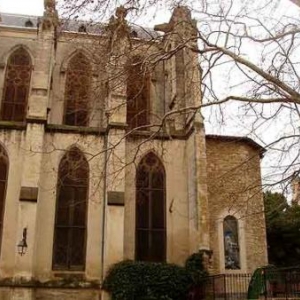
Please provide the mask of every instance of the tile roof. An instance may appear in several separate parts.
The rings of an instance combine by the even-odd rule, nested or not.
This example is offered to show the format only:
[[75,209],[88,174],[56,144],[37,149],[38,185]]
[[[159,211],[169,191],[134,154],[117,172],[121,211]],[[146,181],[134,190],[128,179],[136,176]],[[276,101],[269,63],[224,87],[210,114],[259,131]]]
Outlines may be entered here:
[[262,158],[263,155],[267,150],[262,146],[250,138],[249,137],[241,136],[230,136],[220,135],[206,134],[206,139],[210,139],[226,141],[231,142],[240,142],[245,143],[258,150]]
[[4,13],[0,13],[1,17],[0,25],[3,25],[13,27],[26,27],[26,22],[30,20],[32,23],[34,28],[37,28],[38,18],[40,17],[36,16],[24,15],[20,15]]

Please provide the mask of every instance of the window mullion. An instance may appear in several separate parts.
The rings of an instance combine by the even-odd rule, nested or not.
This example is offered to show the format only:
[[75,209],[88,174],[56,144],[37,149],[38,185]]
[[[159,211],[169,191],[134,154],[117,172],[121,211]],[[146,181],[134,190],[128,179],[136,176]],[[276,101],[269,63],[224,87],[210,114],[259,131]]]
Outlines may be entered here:
[[73,236],[73,226],[74,208],[74,204],[76,192],[76,188],[74,186],[70,186],[72,192],[72,196],[70,200],[69,207],[69,213],[68,228],[68,232],[67,251],[67,255],[68,269],[72,268],[71,267],[71,261],[72,257],[71,256],[72,250],[73,244],[72,246]]

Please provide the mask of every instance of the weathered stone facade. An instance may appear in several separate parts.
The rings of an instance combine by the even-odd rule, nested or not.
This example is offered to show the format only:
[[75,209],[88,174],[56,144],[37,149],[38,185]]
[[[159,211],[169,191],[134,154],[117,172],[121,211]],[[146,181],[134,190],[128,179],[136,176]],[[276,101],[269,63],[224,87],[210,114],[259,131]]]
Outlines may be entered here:
[[[182,7],[176,8],[169,23],[157,26],[166,35],[153,42],[131,29],[126,23],[124,11],[120,10],[107,26],[91,27],[89,35],[85,30],[78,32],[79,24],[70,24],[65,29],[59,22],[54,8],[46,4],[44,16],[40,18],[2,14],[0,25],[0,99],[4,99],[4,88],[9,56],[18,48],[25,49],[33,61],[25,122],[0,121],[0,144],[5,149],[9,162],[5,197],[0,264],[0,299],[100,299],[99,286],[109,266],[123,259],[135,259],[136,243],[136,167],[147,153],[152,152],[162,161],[165,171],[165,199],[166,261],[182,265],[190,254],[202,250],[212,253],[210,272],[249,272],[267,263],[265,229],[260,177],[260,160],[263,149],[253,141],[245,138],[206,136],[202,117],[189,108],[201,105],[200,74],[197,55],[188,47],[196,47],[193,28],[195,24],[186,8]],[[85,266],[83,270],[61,270],[53,269],[54,236],[59,182],[58,174],[60,163],[65,153],[74,146],[80,150],[88,161],[89,175],[86,228]],[[148,115],[150,127],[129,131],[126,118],[127,84],[125,72],[127,60],[136,55],[159,61],[150,71]],[[90,81],[91,91],[87,126],[71,126],[65,124],[65,89],[69,62],[79,52],[89,58],[91,66]],[[223,221],[228,214],[234,216],[238,223],[239,252],[241,264],[238,270],[225,269]],[[24,228],[27,228],[27,250],[25,255],[19,255],[17,249]],[[166,58],[165,53],[185,43],[189,46]],[[24,26],[29,19],[32,25]]]
[[220,238],[223,234],[223,220],[228,215],[233,215],[237,217],[239,221],[241,268],[238,272],[253,272],[257,267],[266,264],[267,259],[267,248],[265,236],[265,223],[263,209],[263,204],[261,190],[261,177],[259,165],[260,159],[259,149],[249,140],[241,138],[213,136],[207,136],[206,142],[207,148],[207,178],[209,183],[208,187],[210,226],[211,245],[214,252],[214,260],[213,269],[223,273],[225,271],[223,242]]

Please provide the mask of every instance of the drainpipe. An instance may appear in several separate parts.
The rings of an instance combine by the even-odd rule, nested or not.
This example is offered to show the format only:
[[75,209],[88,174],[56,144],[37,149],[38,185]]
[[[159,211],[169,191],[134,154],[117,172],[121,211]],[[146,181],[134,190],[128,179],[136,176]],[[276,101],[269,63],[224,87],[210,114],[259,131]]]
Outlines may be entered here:
[[107,193],[107,174],[108,154],[108,136],[110,128],[109,125],[109,113],[106,114],[107,120],[107,126],[106,131],[104,137],[104,147],[103,145],[104,151],[104,163],[103,178],[104,176],[103,183],[103,207],[102,212],[103,210],[102,223],[102,234],[101,253],[101,275],[100,279],[102,285],[104,277],[104,272],[105,244],[105,233],[106,213]]

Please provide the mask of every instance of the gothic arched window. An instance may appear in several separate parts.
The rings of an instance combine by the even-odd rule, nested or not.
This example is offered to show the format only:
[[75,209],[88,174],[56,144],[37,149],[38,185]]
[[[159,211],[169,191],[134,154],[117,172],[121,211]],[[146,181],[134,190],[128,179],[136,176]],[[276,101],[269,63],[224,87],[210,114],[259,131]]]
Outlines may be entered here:
[[55,223],[53,258],[53,269],[72,270],[83,270],[85,266],[86,238],[87,202],[88,192],[89,170],[88,163],[84,156],[79,149],[73,148],[65,154],[60,163],[59,168],[57,190],[57,197]]
[[149,74],[142,63],[141,58],[134,58],[131,62],[127,67],[127,123],[131,129],[149,124],[149,111],[150,103],[149,105],[150,91],[150,81]]
[[4,150],[2,146],[0,146],[0,244],[1,246],[2,237],[3,225],[4,213],[5,205],[6,191],[8,172],[8,157],[5,150]]
[[91,83],[91,68],[87,58],[81,53],[78,53],[71,59],[68,65],[66,74],[65,97],[65,109],[64,124],[68,125],[79,126],[87,126],[89,117],[89,98]]
[[136,259],[143,261],[152,261],[161,262],[166,260],[166,225],[165,196],[165,171],[161,162],[155,154],[151,152],[142,159],[137,169],[136,178]]
[[238,222],[236,218],[232,216],[228,216],[224,218],[223,225],[224,248],[225,262],[225,269],[240,269],[240,260],[239,243]]
[[8,59],[5,77],[4,87],[2,99],[1,116],[1,120],[14,121],[24,121],[26,116],[27,105],[29,93],[32,67],[32,64],[30,56],[24,48],[20,47],[13,52]]

